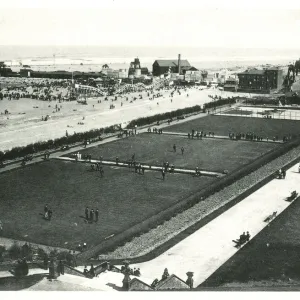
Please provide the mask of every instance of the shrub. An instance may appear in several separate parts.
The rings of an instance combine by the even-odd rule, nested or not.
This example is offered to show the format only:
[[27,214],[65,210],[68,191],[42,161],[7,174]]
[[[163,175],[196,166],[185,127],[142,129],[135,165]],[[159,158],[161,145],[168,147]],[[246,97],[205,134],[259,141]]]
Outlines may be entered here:
[[33,255],[33,250],[31,246],[26,243],[21,247],[21,256],[22,258],[26,258],[27,261],[32,261]]
[[4,258],[3,259],[3,255],[6,251],[6,248],[4,246],[0,245],[0,262],[3,262]]
[[184,108],[185,109],[179,109],[174,111],[168,112],[162,114],[158,114],[153,116],[144,117],[133,120],[127,125],[127,129],[136,127],[135,126],[135,125],[140,126],[148,125],[156,122],[159,121],[176,118],[183,115],[201,111],[201,107],[197,104],[196,106]]
[[206,103],[203,105],[203,109],[204,111],[208,109],[215,108],[220,106],[232,104],[236,103],[236,98],[227,98],[225,99],[221,99],[214,101]]
[[15,260],[21,258],[22,254],[22,251],[20,246],[15,243],[8,249],[8,253],[10,258]]
[[48,255],[42,248],[38,248],[37,251],[37,258],[41,260],[43,260],[48,257]]

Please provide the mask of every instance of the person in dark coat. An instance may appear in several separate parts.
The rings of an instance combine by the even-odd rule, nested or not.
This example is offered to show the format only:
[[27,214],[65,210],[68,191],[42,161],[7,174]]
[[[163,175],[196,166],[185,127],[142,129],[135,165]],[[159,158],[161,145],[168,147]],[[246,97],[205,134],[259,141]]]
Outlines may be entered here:
[[90,212],[90,221],[93,222],[94,220],[94,210],[93,208]]
[[97,209],[96,208],[95,215],[96,222],[98,222],[99,216],[99,210]]
[[50,208],[48,211],[48,220],[50,221],[52,217],[53,212],[52,211]]
[[90,208],[86,207],[85,212],[85,217],[87,221],[89,218],[89,209]]
[[91,269],[90,267],[89,273],[92,278],[95,277],[95,270],[93,264],[91,264]]
[[61,259],[59,262],[59,273],[63,275],[64,275],[64,265]]

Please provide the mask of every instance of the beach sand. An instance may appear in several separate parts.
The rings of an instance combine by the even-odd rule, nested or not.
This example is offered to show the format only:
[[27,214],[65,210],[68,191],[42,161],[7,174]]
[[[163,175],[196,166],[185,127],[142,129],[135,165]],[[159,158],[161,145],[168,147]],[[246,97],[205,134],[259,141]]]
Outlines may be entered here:
[[[80,104],[76,101],[59,103],[55,101],[50,102],[32,99],[9,100],[5,99],[0,102],[0,111],[2,114],[6,108],[11,114],[8,116],[4,114],[0,115],[0,151],[8,150],[17,146],[24,146],[34,142],[57,138],[65,135],[67,130],[69,135],[75,133],[117,124],[124,126],[133,119],[149,116],[195,105],[202,105],[207,102],[211,101],[208,95],[218,95],[223,97],[232,96],[249,96],[249,94],[243,94],[220,91],[216,89],[208,89],[200,90],[197,88],[193,88],[179,95],[174,96],[171,103],[170,91],[159,92],[164,96],[150,101],[146,92],[140,93],[131,93],[123,98],[119,97],[117,101],[111,101],[115,97],[110,97],[109,101],[104,101],[104,97],[94,98],[87,99],[88,105],[84,105]],[[143,94],[143,99],[129,102],[139,94]],[[47,121],[42,121],[42,116],[50,115],[52,117]],[[62,106],[60,112],[55,112],[55,105]],[[116,109],[109,109],[110,104],[114,104]],[[83,125],[78,125],[78,122],[83,122]],[[129,101],[124,100],[128,95]],[[101,99],[101,103],[97,102]]]

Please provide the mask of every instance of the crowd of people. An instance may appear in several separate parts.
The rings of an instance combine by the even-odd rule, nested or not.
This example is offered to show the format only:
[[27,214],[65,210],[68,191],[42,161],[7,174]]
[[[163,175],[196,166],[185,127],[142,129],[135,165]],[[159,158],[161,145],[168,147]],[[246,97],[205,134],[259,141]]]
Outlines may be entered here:
[[94,210],[95,209],[89,209],[91,208],[87,207],[85,209],[85,220],[87,223],[91,223],[98,222],[99,218],[99,212],[98,208]]
[[214,137],[215,135],[215,133],[210,131],[207,133],[203,131],[199,131],[192,129],[191,133],[188,133],[188,138],[191,139],[197,138],[198,139],[202,139],[204,137]]

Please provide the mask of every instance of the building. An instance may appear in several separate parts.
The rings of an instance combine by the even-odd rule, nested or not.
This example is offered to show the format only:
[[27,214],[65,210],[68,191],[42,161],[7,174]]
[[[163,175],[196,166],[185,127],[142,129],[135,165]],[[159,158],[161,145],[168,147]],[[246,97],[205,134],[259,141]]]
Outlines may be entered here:
[[272,90],[281,88],[284,78],[283,74],[283,70],[278,68],[270,68],[266,69],[250,69],[238,74],[239,81],[238,90],[248,92],[255,92],[268,93]]
[[184,68],[189,68],[191,67],[190,63],[186,60],[181,60],[181,57],[179,53],[178,60],[155,60],[155,61],[152,66],[152,70],[153,76],[160,76],[170,72],[171,73],[179,73],[181,76],[182,72],[181,68],[186,69]]
[[183,70],[184,76],[185,81],[190,82],[200,82],[202,79],[202,72],[197,69],[194,67],[190,67],[189,69]]
[[238,81],[234,78],[228,78],[225,82],[224,87],[224,91],[229,91],[236,92],[238,88]]
[[148,68],[144,67],[141,67],[141,66],[140,62],[138,58],[135,58],[133,62],[130,63],[130,66],[128,74],[130,77],[137,78],[141,77],[143,75],[148,75],[149,73]]

